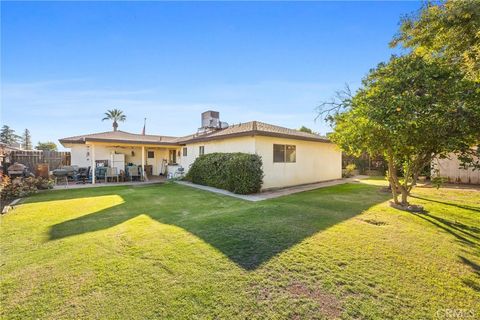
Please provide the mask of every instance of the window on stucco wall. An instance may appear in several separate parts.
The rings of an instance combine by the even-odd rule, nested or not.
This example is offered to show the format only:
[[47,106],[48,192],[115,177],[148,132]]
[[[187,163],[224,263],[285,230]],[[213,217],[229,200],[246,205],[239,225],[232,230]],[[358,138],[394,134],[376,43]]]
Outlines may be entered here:
[[199,146],[199,155],[204,155],[204,146]]
[[273,162],[280,163],[295,163],[296,161],[296,147],[297,146],[293,145],[274,144],[273,147]]

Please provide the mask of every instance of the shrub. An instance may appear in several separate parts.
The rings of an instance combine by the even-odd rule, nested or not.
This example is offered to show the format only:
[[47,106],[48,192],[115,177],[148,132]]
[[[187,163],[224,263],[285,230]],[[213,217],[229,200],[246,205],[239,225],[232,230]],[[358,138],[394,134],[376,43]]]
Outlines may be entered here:
[[261,157],[255,154],[237,153],[212,153],[198,157],[192,165],[187,174],[186,179],[194,183],[205,185],[227,190],[240,194],[247,194],[259,192],[263,181],[263,174]]
[[343,173],[343,177],[347,178],[353,176],[353,173],[356,168],[356,165],[354,164],[348,164],[344,170]]

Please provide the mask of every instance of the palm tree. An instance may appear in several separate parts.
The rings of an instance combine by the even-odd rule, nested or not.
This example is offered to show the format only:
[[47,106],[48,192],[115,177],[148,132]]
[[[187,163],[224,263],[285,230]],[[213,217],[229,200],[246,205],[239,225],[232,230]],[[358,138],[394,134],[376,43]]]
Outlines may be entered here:
[[126,119],[126,117],[121,110],[117,109],[112,109],[114,110],[107,110],[106,114],[105,112],[105,116],[102,120],[102,121],[109,120],[113,120],[113,130],[116,131],[117,131],[119,121],[124,122]]

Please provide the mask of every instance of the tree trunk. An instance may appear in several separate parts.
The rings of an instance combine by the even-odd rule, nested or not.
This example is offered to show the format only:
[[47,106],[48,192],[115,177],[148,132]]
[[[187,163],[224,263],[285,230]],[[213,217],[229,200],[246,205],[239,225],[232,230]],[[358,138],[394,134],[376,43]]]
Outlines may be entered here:
[[402,188],[401,191],[401,205],[404,206],[408,206],[409,204],[407,200],[408,196],[408,191],[404,188]]
[[399,204],[398,198],[397,185],[395,177],[396,177],[396,169],[394,165],[393,158],[394,157],[390,156],[388,158],[388,178],[390,185],[394,202],[395,204]]
[[117,131],[118,125],[118,124],[115,120],[113,123],[113,131]]

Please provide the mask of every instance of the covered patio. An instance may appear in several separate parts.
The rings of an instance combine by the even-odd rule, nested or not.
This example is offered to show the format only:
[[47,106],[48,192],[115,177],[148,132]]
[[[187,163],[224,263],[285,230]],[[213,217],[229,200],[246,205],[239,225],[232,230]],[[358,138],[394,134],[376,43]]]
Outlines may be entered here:
[[176,138],[160,136],[133,134],[121,131],[103,133],[65,138],[60,140],[62,145],[71,149],[71,164],[80,172],[84,172],[81,179],[82,184],[88,183],[95,184],[102,182],[115,182],[119,183],[136,182],[145,182],[164,179],[168,176],[174,176],[180,168],[179,164],[181,155],[181,145],[176,142]]

